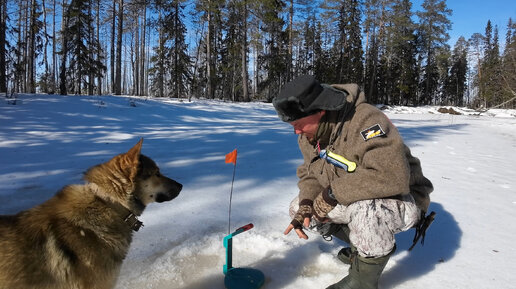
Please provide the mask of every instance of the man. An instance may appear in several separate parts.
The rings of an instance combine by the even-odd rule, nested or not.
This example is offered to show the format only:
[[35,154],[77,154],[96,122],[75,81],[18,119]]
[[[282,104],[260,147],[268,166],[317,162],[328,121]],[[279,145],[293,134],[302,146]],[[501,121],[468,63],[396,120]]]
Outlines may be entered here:
[[285,235],[294,230],[300,238],[309,239],[303,229],[316,231],[325,238],[334,236],[347,242],[351,247],[340,250],[337,257],[343,262],[351,265],[347,276],[326,289],[351,289],[378,288],[378,280],[390,257],[395,251],[395,234],[418,225],[430,205],[429,195],[433,189],[431,182],[423,176],[419,160],[411,155],[409,148],[405,145],[397,129],[383,113],[375,107],[366,103],[365,97],[356,84],[332,85],[320,84],[311,76],[301,76],[286,84],[272,102],[280,118],[294,127],[294,132],[299,135],[298,142],[304,161],[297,170],[299,194],[290,207],[292,221],[285,230]]

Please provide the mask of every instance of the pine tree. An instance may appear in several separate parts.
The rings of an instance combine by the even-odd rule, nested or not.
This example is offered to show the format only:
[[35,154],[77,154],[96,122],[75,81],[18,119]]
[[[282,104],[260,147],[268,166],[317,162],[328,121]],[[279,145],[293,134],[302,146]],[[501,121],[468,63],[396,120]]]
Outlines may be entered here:
[[423,11],[417,13],[420,20],[420,24],[419,29],[421,34],[423,47],[421,52],[424,56],[425,62],[423,80],[421,84],[421,98],[417,104],[430,104],[436,97],[439,90],[438,85],[439,74],[437,64],[437,55],[438,49],[444,46],[449,38],[448,31],[451,27],[451,23],[448,17],[452,11],[448,9],[444,0],[426,0],[422,3]]
[[200,44],[204,44],[199,55],[203,57],[200,61],[204,67],[197,72],[201,75],[195,75],[196,82],[205,86],[204,96],[210,99],[215,98],[218,94],[218,89],[220,86],[221,81],[220,76],[220,50],[222,46],[222,35],[223,31],[222,16],[222,12],[224,5],[224,0],[195,0],[195,10],[199,17],[198,21],[205,25],[203,39]]
[[451,62],[451,67],[448,79],[446,83],[446,94],[448,97],[450,105],[460,106],[464,106],[464,94],[467,88],[467,82],[466,84],[468,65],[467,60],[468,48],[468,44],[466,40],[461,36],[455,45],[452,55]]
[[488,21],[485,32],[484,43],[484,58],[481,65],[483,73],[482,80],[478,83],[482,87],[483,97],[487,107],[493,106],[503,102],[501,97],[502,91],[501,85],[502,81],[501,63],[498,39],[498,29],[495,25],[494,31],[490,20]]
[[7,9],[7,0],[5,0],[0,3],[0,93],[7,93],[7,77],[6,48],[6,39]]
[[167,11],[164,21],[165,27],[164,26],[165,39],[170,40],[170,45],[167,47],[168,51],[170,79],[168,85],[169,91],[169,95],[176,98],[187,95],[187,90],[190,80],[189,66],[191,61],[187,51],[187,45],[185,39],[186,31],[186,27],[183,21],[184,16],[183,11],[185,7],[184,0],[174,0]]
[[323,35],[324,25],[319,21],[316,22],[314,41],[314,76],[318,79],[322,80],[329,79],[331,74],[334,73],[333,69],[334,67],[331,62],[330,53],[329,49],[326,48],[326,42]]
[[331,57],[337,72],[327,76],[323,81],[332,83],[361,82],[363,75],[363,61],[362,57],[363,53],[362,46],[360,22],[361,16],[359,0],[325,0],[322,7],[325,9],[324,16],[329,23],[335,23],[335,31],[337,31],[331,53]]
[[507,99],[508,103],[512,98],[512,106],[508,105],[504,107],[511,108],[516,107],[516,102],[513,100],[516,96],[516,23],[512,22],[511,17],[508,22],[507,28],[505,48],[504,50],[502,66],[503,71],[502,78],[502,85],[504,93],[504,100]]
[[222,42],[221,57],[221,90],[223,99],[229,99],[233,101],[244,100],[247,93],[247,88],[243,85],[247,76],[247,72],[243,73],[243,69],[247,68],[247,60],[243,58],[243,54],[247,53],[246,25],[247,21],[246,17],[247,1],[236,1],[232,0],[227,2],[224,20],[224,25],[225,35]]
[[[101,75],[105,72],[106,68],[102,62],[102,59],[98,59],[90,52],[98,50],[99,44],[97,39],[90,36],[93,32],[93,17],[90,10],[91,5],[90,0],[72,0],[65,13],[65,20],[67,24],[62,32],[64,40],[62,49],[63,57],[61,81],[62,85],[69,86],[65,88],[64,92],[71,91],[77,94],[82,94],[82,88],[92,86],[96,76]],[[69,62],[67,62],[65,55],[68,56]],[[89,94],[94,90],[89,89]],[[67,82],[67,76],[71,81]],[[63,88],[61,90],[63,94]]]
[[[473,86],[476,87],[476,95],[475,100],[477,103],[475,106],[483,105],[485,108],[485,104],[483,95],[482,78],[483,73],[482,72],[482,68],[481,61],[483,57],[483,52],[482,48],[484,41],[484,36],[480,33],[474,33],[468,41],[468,42],[473,59],[474,65],[476,71],[473,76]],[[478,102],[484,102],[484,103],[480,104]],[[475,90],[472,91],[475,92]]]
[[316,23],[315,15],[311,14],[303,23],[302,38],[302,47],[299,48],[299,53],[297,58],[296,71],[295,75],[314,74],[315,67],[315,60],[318,55],[316,55],[317,38]]
[[388,104],[405,105],[416,105],[417,83],[417,75],[418,73],[416,61],[416,55],[417,51],[415,30],[416,26],[412,19],[411,4],[410,0],[398,0],[393,3],[390,19],[390,25],[386,28],[388,36],[385,55],[388,60],[388,72],[389,78],[384,85],[387,87]]
[[155,5],[155,10],[157,10],[158,15],[158,19],[156,24],[158,33],[158,45],[153,48],[154,53],[150,60],[152,64],[148,71],[150,84],[149,86],[150,94],[154,96],[161,97],[165,96],[165,76],[166,55],[164,34],[163,21],[162,5],[161,1],[157,1]]
[[443,105],[451,105],[450,96],[447,92],[447,88],[449,85],[449,73],[451,66],[451,51],[449,45],[445,45],[440,47],[436,50],[435,60],[436,58],[437,78],[437,86],[436,84],[437,91],[434,92],[434,98],[433,100],[434,104]]
[[380,94],[384,94],[382,92],[384,88],[382,80],[383,76],[379,73],[380,67],[380,59],[384,43],[384,39],[386,34],[387,12],[389,2],[376,0],[366,0],[364,4],[365,17],[364,26],[364,31],[366,35],[364,72],[363,79],[365,91],[369,102],[374,103],[378,103],[382,102]]
[[284,1],[272,0],[261,0],[256,11],[263,24],[262,29],[266,36],[265,43],[265,51],[258,56],[258,68],[265,70],[265,78],[258,84],[259,92],[262,92],[268,102],[279,93],[281,87],[286,83],[288,78],[287,73],[288,37],[287,33],[283,30],[285,24],[280,15],[285,6]]

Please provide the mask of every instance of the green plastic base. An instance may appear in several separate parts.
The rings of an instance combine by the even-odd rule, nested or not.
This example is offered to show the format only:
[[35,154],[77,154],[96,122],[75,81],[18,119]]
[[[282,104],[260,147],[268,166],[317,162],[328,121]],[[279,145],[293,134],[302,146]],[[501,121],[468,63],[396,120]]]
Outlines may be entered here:
[[260,271],[255,269],[249,268],[231,268],[225,276],[224,282],[226,289],[258,289],[264,284],[265,278],[264,274]]

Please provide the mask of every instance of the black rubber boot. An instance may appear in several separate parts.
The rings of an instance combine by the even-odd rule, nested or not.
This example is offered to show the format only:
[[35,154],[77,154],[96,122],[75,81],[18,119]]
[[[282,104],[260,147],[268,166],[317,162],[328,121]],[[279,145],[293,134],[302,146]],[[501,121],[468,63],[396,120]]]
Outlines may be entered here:
[[355,248],[352,248],[351,257],[351,264],[348,275],[337,283],[333,284],[325,289],[377,289],[379,279],[390,257],[395,252],[396,246],[388,255],[376,258],[367,258],[358,255]]

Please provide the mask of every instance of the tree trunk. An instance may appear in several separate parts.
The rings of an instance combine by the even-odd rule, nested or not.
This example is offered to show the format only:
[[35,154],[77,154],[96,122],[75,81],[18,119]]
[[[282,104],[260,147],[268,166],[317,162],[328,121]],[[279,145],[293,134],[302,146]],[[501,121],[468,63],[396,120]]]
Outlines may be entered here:
[[61,30],[62,39],[61,54],[61,62],[59,75],[60,83],[60,94],[63,95],[67,95],[66,78],[66,65],[68,52],[67,48],[68,44],[68,37],[66,33],[64,32],[66,27],[68,26],[68,17],[66,17],[65,9],[66,5],[66,3],[62,3],[62,12],[63,18]]
[[134,30],[135,30],[135,37],[134,41],[135,45],[134,52],[135,57],[134,72],[133,93],[135,95],[139,95],[140,87],[139,89],[140,84],[139,83],[140,78],[139,76],[140,60],[139,47],[140,39],[139,31],[140,27],[139,22],[139,18],[140,16],[138,11],[137,10],[135,17],[136,18]]
[[[94,88],[94,84],[95,80],[94,79],[93,68],[90,67],[88,70],[89,70],[88,79],[88,95],[93,95]],[[90,23],[90,25],[88,25],[88,36],[90,40],[90,44],[91,46],[94,42],[94,34],[93,27]],[[94,54],[94,53],[96,47],[92,46],[88,47],[88,52],[91,60],[95,59]],[[90,16],[90,19],[93,19],[92,11],[92,0],[89,0],[88,7],[88,12]]]
[[[101,0],[97,0],[97,6],[96,25],[97,29],[96,30],[97,43],[96,52],[96,58],[99,63],[100,63],[101,59],[101,54],[100,27],[101,29],[100,22],[100,18],[101,6],[100,4]],[[102,75],[100,72],[97,76],[97,95],[101,95],[102,93]]]
[[32,0],[30,7],[30,20],[28,28],[29,28],[28,42],[28,49],[27,53],[28,53],[26,60],[27,60],[27,84],[28,92],[32,93],[36,93],[35,80],[35,64],[36,56],[35,52],[36,48],[35,49],[36,33],[36,0]]
[[[207,28],[206,42],[207,76],[207,98],[212,99],[214,98],[212,72],[213,74],[212,55],[212,43],[211,38],[212,40],[213,26],[211,16],[212,10],[211,12],[211,8],[208,8],[207,14],[208,30]],[[208,1],[209,4],[212,1]],[[210,5],[207,6],[210,7]]]
[[140,90],[138,94],[139,95],[144,95],[146,94],[145,89],[145,51],[146,44],[145,46],[146,36],[146,16],[147,6],[144,2],[143,7],[142,32],[140,48],[140,82],[139,80]]
[[[164,48],[164,44],[163,29],[161,26],[159,29],[159,51],[160,55],[159,56],[160,58],[158,62],[159,64],[158,88],[159,92],[159,97],[163,97],[164,95],[164,76],[165,72],[164,65],[164,54],[163,52]],[[161,9],[159,12],[159,17],[161,23],[162,18]]]
[[244,0],[243,8],[244,12],[243,23],[243,27],[242,52],[241,50],[242,56],[242,84],[243,96],[243,100],[247,102],[250,101],[249,95],[248,82],[248,76],[247,53],[248,48],[247,39],[247,21],[248,13],[247,4],[247,0]]
[[0,5],[0,93],[7,93],[6,61],[6,56],[5,58],[6,53],[5,49],[6,39],[6,27],[7,11],[6,13],[7,7],[6,0],[4,0]]
[[287,68],[287,77],[286,81],[290,81],[292,78],[292,74],[293,68],[292,70],[293,54],[293,23],[294,5],[294,1],[290,0],[289,17],[289,32],[288,47]]
[[116,1],[118,0],[113,0],[112,9],[112,21],[111,34],[110,65],[110,72],[111,88],[111,92],[115,94],[115,48],[116,26]]
[[22,43],[23,31],[22,21],[24,20],[23,13],[23,2],[18,2],[18,17],[17,42],[20,46],[16,54],[16,62],[18,67],[15,69],[14,76],[14,88],[13,92],[18,92],[22,91],[23,87],[24,87],[22,79],[24,78],[24,66],[21,65],[23,59],[22,56],[22,50],[25,49]]
[[45,40],[44,43],[44,52],[43,59],[45,70],[45,74],[44,72],[45,77],[44,82],[45,80],[44,87],[44,93],[49,93],[49,85],[48,87],[49,81],[49,72],[50,72],[48,60],[47,49],[48,44],[49,40],[48,41],[47,24],[47,17],[45,0],[42,0],[43,21],[44,35]]
[[118,24],[116,52],[116,61],[115,84],[115,95],[119,95],[123,92],[121,87],[122,83],[122,45],[123,23],[123,10],[124,2],[123,0],[119,0],[118,15]]
[[174,24],[175,28],[174,39],[174,52],[175,52],[173,56],[174,69],[172,77],[174,81],[173,82],[174,87],[173,88],[173,94],[175,98],[179,98],[181,94],[179,94],[181,90],[179,80],[181,76],[181,72],[179,68],[179,49],[178,45],[179,33],[178,34],[179,28],[179,6],[178,1],[174,1]]
[[56,6],[56,0],[53,0],[53,12],[52,41],[52,88],[54,91],[58,88],[56,87],[57,81],[57,77],[58,73],[57,68],[57,52],[56,45],[57,41],[56,36],[56,13],[57,15]]

